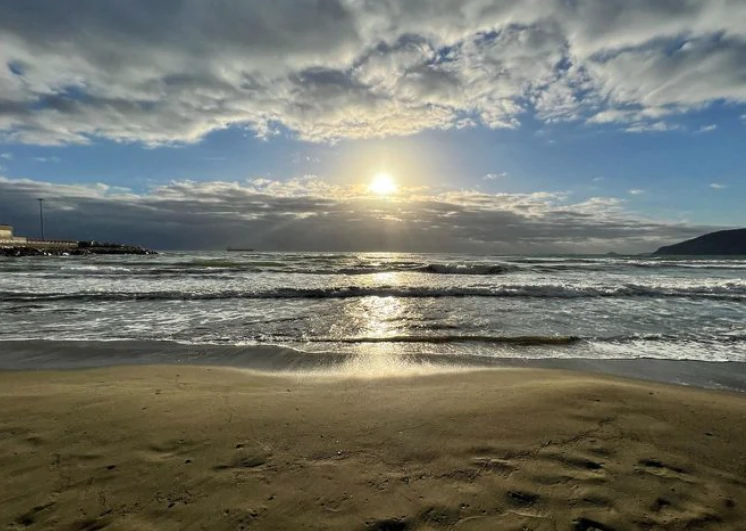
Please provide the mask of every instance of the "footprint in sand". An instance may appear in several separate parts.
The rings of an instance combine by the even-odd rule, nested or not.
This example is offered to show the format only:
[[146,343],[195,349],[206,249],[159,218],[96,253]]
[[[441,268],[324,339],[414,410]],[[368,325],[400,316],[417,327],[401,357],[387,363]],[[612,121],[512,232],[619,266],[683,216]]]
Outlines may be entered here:
[[365,522],[366,530],[371,531],[405,531],[411,527],[404,518],[385,518],[387,519],[370,520]]

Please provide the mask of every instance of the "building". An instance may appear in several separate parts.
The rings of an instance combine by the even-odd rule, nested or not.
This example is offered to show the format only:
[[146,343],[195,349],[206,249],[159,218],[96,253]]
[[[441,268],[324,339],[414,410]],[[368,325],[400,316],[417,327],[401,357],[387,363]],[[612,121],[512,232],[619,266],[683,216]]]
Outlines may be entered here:
[[10,245],[8,244],[17,245],[22,245],[27,243],[27,238],[23,237],[14,237],[13,232],[13,227],[9,225],[0,225],[0,245]]
[[78,247],[78,241],[60,240],[51,240],[47,239],[43,240],[31,238],[14,236],[13,227],[9,225],[0,225],[0,247],[24,247],[42,250],[58,250],[73,249]]

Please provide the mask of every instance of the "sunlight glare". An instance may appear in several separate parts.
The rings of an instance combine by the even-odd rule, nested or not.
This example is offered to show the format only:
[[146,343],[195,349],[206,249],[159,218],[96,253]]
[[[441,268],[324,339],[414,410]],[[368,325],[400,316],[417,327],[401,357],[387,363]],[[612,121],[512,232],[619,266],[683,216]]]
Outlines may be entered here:
[[387,173],[377,173],[374,177],[369,187],[369,190],[376,195],[384,196],[393,194],[397,191],[397,187],[392,176]]

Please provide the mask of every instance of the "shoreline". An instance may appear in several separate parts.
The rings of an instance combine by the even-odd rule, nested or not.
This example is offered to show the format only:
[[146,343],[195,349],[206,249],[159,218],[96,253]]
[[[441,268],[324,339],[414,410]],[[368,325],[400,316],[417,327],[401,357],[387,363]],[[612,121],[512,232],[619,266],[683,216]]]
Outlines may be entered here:
[[414,355],[407,356],[351,355],[339,353],[307,353],[284,346],[266,345],[235,346],[229,345],[194,345],[160,341],[56,341],[19,340],[0,342],[0,371],[30,371],[86,369],[124,366],[187,365],[247,369],[270,375],[285,375],[296,373],[311,375],[369,379],[400,376],[405,377],[472,370],[510,368],[567,370],[590,374],[607,375],[639,380],[746,393],[746,362],[723,361],[667,360],[650,358],[624,359],[548,358],[543,359],[491,358],[480,356]]
[[740,394],[629,380],[571,371],[521,368],[368,380],[258,374],[251,371],[204,366],[153,365],[66,371],[0,372],[0,527],[36,529],[245,529],[348,529],[371,530],[459,529],[616,530],[632,528],[699,529],[739,529],[746,516],[746,450],[741,443],[746,427],[746,397]]

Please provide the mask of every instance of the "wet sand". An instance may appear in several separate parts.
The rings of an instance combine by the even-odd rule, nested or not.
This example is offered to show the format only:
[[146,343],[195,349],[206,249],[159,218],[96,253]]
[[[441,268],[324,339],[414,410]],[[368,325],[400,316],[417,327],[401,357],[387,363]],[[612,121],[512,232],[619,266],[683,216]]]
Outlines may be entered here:
[[401,356],[374,353],[369,356],[335,353],[307,353],[276,345],[193,345],[159,341],[23,341],[0,341],[0,370],[52,370],[85,369],[127,365],[197,365],[241,368],[276,373],[328,373],[340,376],[379,376],[428,373],[441,370],[491,368],[561,369],[717,389],[746,392],[746,362],[736,362],[648,359],[589,359],[575,358],[531,359],[476,356],[431,355]]
[[697,389],[558,370],[506,369],[387,379],[269,376],[242,370],[171,365],[109,368],[58,372],[0,372],[0,529],[401,529],[616,529],[742,529],[746,518],[746,395]]

